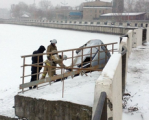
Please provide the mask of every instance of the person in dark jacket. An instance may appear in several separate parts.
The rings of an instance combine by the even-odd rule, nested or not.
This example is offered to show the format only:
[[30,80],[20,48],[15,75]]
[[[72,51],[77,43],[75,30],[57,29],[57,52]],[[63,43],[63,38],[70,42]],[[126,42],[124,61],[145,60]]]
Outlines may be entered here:
[[[38,50],[34,51],[33,54],[33,55],[42,53],[46,50],[44,46],[41,45]],[[38,63],[38,56],[32,56],[32,64],[34,64]],[[32,66],[31,69],[31,74],[36,74],[37,73],[37,71],[38,67]],[[39,75],[32,75],[31,78],[31,82],[36,80],[39,79]],[[43,55],[42,55],[40,56],[39,57],[39,62],[40,64],[39,65],[43,66]],[[39,73],[40,71],[42,68],[43,67],[39,67],[39,71],[38,71]],[[29,89],[32,89],[32,85],[31,87],[30,85]],[[35,86],[33,88],[36,88],[36,84]]]

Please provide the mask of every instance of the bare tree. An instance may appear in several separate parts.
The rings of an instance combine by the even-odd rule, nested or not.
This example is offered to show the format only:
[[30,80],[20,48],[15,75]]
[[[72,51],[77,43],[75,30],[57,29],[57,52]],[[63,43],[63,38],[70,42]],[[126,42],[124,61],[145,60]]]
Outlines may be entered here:
[[134,12],[135,2],[135,0],[125,0],[124,4],[124,8],[125,12]]
[[51,6],[51,2],[47,0],[43,0],[39,2],[39,7],[40,5],[41,9],[47,11],[50,6]]
[[28,10],[28,5],[27,4],[23,2],[19,2],[19,3],[15,5],[16,4],[11,5],[11,12],[15,18],[20,17],[22,17],[20,16],[24,13],[22,12],[27,12]]
[[135,5],[134,10],[136,12],[147,12],[149,7],[149,0],[137,0]]
[[27,4],[23,2],[19,2],[18,6],[19,6],[22,11],[27,11],[28,9],[28,5]]
[[32,18],[38,18],[37,13],[37,9],[35,5],[36,4],[32,4],[28,6],[28,11],[31,15]]
[[83,11],[84,3],[81,3],[79,6],[79,11]]

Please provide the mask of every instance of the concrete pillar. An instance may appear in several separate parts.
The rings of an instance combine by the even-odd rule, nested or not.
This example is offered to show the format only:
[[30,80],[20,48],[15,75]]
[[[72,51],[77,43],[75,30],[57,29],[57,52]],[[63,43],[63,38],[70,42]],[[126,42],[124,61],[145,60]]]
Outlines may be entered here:
[[82,21],[82,25],[84,25],[85,21]]
[[127,23],[125,21],[123,24],[123,27],[127,27]]
[[111,22],[106,22],[108,23],[106,24],[111,26]]
[[103,70],[102,73],[96,82],[95,87],[94,97],[94,101],[92,117],[94,116],[96,108],[101,92],[105,91],[107,95],[108,100],[109,99],[113,106],[112,110],[110,110],[109,106],[107,106],[108,114],[108,118],[113,117],[113,120],[121,120],[122,118],[122,73],[122,67],[121,54],[117,53],[119,54],[113,54],[109,60],[107,64]]
[[138,27],[141,27],[141,23],[139,23],[141,22],[137,23]]
[[147,27],[147,40],[149,43],[149,27]]
[[65,21],[63,19],[62,24],[65,24]]
[[141,46],[142,44],[142,29],[140,27],[139,29],[135,29],[134,31],[133,42],[134,40],[133,47]]
[[104,22],[100,22],[101,27],[103,24],[104,26]]
[[128,52],[128,56],[130,56],[132,49],[133,37],[133,30],[130,30],[127,32],[128,36],[128,42],[126,42],[127,44]]
[[79,21],[76,21],[76,24],[79,24]]
[[129,39],[131,38],[123,37],[121,42],[119,46],[119,53],[123,52],[122,51],[122,49],[123,45],[126,49],[127,47],[127,53],[122,56],[122,93],[126,92],[125,91],[125,88],[127,77],[128,61],[129,52],[132,51],[128,49],[131,49],[128,47],[132,46],[129,44],[133,41],[129,42]]
[[96,25],[96,22],[93,22],[93,25]]
[[119,22],[117,22],[116,21],[115,26],[119,26]]
[[143,27],[145,28],[146,27],[146,23],[143,23]]
[[135,27],[135,23],[131,22],[130,25],[131,27]]

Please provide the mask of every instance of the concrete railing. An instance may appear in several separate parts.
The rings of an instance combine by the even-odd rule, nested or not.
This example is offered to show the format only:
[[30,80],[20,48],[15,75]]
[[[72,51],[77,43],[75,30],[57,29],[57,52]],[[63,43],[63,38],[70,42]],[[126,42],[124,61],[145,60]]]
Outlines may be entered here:
[[127,21],[123,22],[119,22],[105,21],[86,21],[88,20],[84,21],[80,20],[79,21],[75,20],[47,20],[31,19],[6,19],[8,20],[4,20],[2,21],[9,22],[24,22],[29,23],[27,22],[31,23],[29,22],[36,23],[47,23],[62,24],[73,24],[88,25],[103,25],[110,26],[114,26],[119,27],[117,26],[122,27],[122,26],[125,27],[148,27],[149,22],[147,21],[143,22],[139,21],[125,22]]
[[147,40],[149,43],[149,27],[147,27]]
[[[143,35],[146,35],[146,41],[149,41],[149,37],[148,32],[149,34],[149,28],[147,28],[147,30],[146,34],[143,34],[143,29],[141,29],[129,30],[125,36],[126,37],[122,37],[122,41],[120,43],[119,48],[119,52],[112,55],[107,64],[103,70],[100,76],[96,82],[95,87],[94,98],[94,102],[92,110],[92,117],[94,116],[97,105],[101,92],[106,92],[107,96],[107,101],[110,102],[106,104],[108,104],[107,111],[108,109],[108,119],[113,118],[113,120],[122,120],[122,97],[125,90],[125,85],[127,78],[127,73],[128,59],[131,53],[132,49],[132,47],[136,47],[142,45],[144,41],[143,40]],[[128,49],[127,50],[126,54],[122,55],[121,53],[123,49],[124,48]]]
[[95,25],[108,26],[123,27],[130,27],[128,28],[133,27],[134,29],[134,27],[138,28],[136,27],[148,27],[149,22],[147,21],[133,21],[125,22],[127,21],[122,22],[118,22],[106,21],[89,21],[85,20],[87,21],[79,20],[80,21],[74,20],[48,20],[32,19],[7,19],[2,21],[7,22],[17,23],[15,22],[19,23],[17,22],[32,23],[45,23],[60,24],[72,24],[79,25],[77,24],[82,25]]
[[113,54],[107,64],[102,72],[102,73],[96,82],[94,96],[95,96],[94,99],[93,111],[92,116],[94,116],[95,111],[97,104],[97,102],[102,91],[106,92],[107,96],[107,97],[109,100],[109,106],[110,104],[113,106],[110,106],[107,108],[108,112],[108,118],[113,117],[113,120],[121,120],[122,118],[122,65],[121,54],[119,53],[115,54]]
[[82,31],[99,32],[104,33],[117,34],[122,35],[128,32],[128,30],[133,30],[138,28],[139,27],[147,28],[145,27],[148,26],[148,23],[142,23],[138,22],[134,23],[122,22],[124,23],[120,22],[98,21],[67,21],[61,20],[57,21],[51,20],[37,20],[31,19],[33,20],[25,19],[7,19],[9,20],[5,20],[1,21],[1,23],[10,24],[14,24],[25,25],[32,26],[47,27],[52,28],[65,29],[78,30]]

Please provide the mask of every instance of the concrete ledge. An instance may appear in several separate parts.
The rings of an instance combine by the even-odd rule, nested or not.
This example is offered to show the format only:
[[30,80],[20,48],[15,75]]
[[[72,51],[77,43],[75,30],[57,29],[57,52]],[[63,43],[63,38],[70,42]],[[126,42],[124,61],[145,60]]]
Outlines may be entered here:
[[64,22],[59,21],[55,22],[42,22],[44,21],[38,22],[34,20],[33,21],[31,20],[23,21],[25,20],[6,20],[2,22],[5,24],[15,24],[20,25],[33,26],[44,27],[60,29],[76,30],[83,31],[96,32],[112,34],[122,35],[128,32],[128,30],[133,30],[137,28],[135,27],[119,26],[101,24],[103,23],[101,21],[100,24],[97,24],[98,22],[95,23],[95,22],[92,24],[88,24],[92,22],[81,22],[81,24],[75,24],[79,22],[77,21],[73,22],[67,21],[67,23],[63,21]]
[[16,118],[12,118],[0,115],[0,120],[19,120]]
[[142,37],[143,33],[142,35],[142,29],[140,27],[139,29],[135,29],[134,31],[134,35],[133,40],[134,38],[135,45],[133,45],[133,47],[137,47],[142,45]]
[[70,102],[62,101],[50,101],[39,99],[32,98],[16,95],[15,98],[15,113],[19,118],[23,118],[24,117],[30,120],[91,120],[92,114],[92,108],[87,106],[76,104]]

